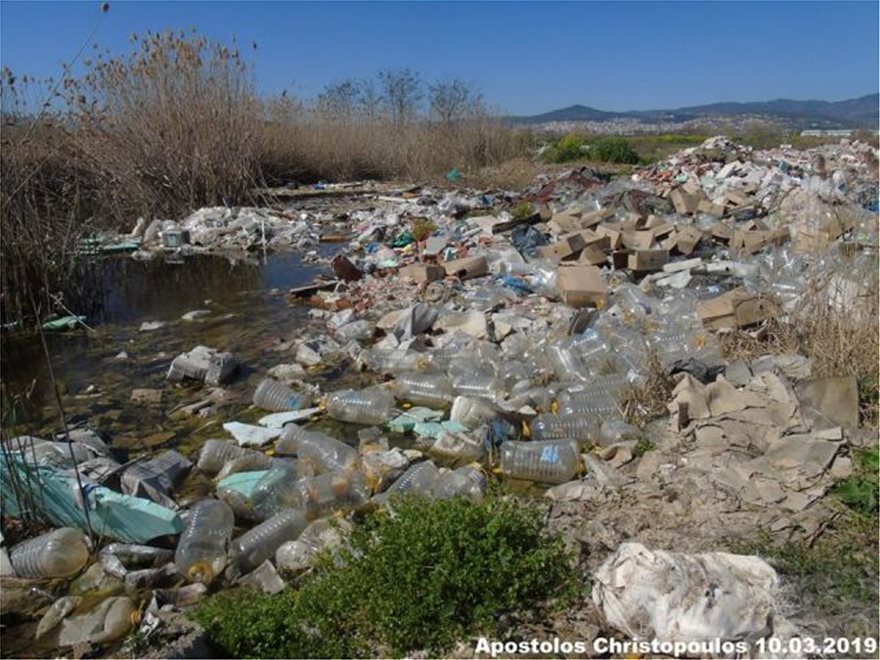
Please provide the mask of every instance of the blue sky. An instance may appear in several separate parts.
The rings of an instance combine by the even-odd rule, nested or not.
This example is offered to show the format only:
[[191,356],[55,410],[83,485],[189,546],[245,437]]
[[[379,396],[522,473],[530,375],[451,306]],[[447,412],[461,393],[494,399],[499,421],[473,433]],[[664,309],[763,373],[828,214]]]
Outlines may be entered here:
[[[785,98],[838,100],[878,91],[878,2],[870,2],[382,2],[116,2],[100,17],[94,41],[112,51],[127,49],[130,33],[196,26],[201,33],[219,40],[237,36],[242,45],[256,41],[259,49],[249,52],[261,92],[277,93],[286,88],[301,96],[313,96],[328,82],[347,77],[366,77],[385,67],[412,67],[428,79],[458,77],[478,85],[486,98],[508,113],[531,114],[578,103],[611,110],[671,108],[718,101],[747,101]],[[100,10],[97,2],[24,2],[0,1],[0,61],[18,74],[57,75],[61,62],[71,58],[86,38]]]

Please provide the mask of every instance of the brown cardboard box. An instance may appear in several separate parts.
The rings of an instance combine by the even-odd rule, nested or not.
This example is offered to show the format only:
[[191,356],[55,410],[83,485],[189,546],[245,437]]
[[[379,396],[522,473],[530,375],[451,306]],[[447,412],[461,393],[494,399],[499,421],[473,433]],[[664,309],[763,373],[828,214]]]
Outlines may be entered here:
[[562,265],[557,270],[557,287],[561,294],[563,302],[573,307],[581,307],[589,305],[595,305],[605,300],[606,288],[599,269],[589,265]]
[[607,207],[583,214],[581,218],[582,228],[587,228],[592,227],[604,220],[611,218],[615,215],[614,209]]
[[768,301],[739,287],[721,295],[698,303],[697,308],[698,316],[706,328],[713,329],[743,327],[753,325],[769,317],[770,311]]
[[537,253],[540,257],[551,261],[557,263],[562,260],[573,256],[585,247],[585,242],[582,236],[578,233],[571,233],[562,237],[554,244],[537,247]]
[[623,231],[623,243],[626,248],[637,250],[645,250],[650,249],[654,241],[654,233],[651,229],[644,231]]
[[730,191],[725,194],[724,205],[728,207],[739,207],[751,205],[752,200],[742,192],[734,191]]
[[660,270],[668,261],[669,255],[667,250],[657,249],[651,250],[637,250],[630,254],[628,260],[629,269],[633,271],[651,271]]
[[711,227],[710,232],[714,238],[722,242],[728,242],[733,238],[734,230],[728,225],[721,222],[717,222]]
[[675,246],[681,254],[689,255],[693,252],[703,235],[701,231],[695,227],[689,226],[681,226],[676,232],[676,237]]
[[675,227],[672,223],[664,222],[658,222],[660,223],[655,223],[655,225],[649,228],[653,232],[655,241],[658,240],[670,234],[674,231]]
[[724,207],[707,200],[700,200],[697,209],[698,213],[703,213],[720,218],[724,213]]
[[595,230],[597,234],[604,237],[608,237],[609,241],[609,249],[619,249],[623,244],[622,232],[606,225],[599,225]]
[[731,247],[744,250],[747,254],[752,254],[760,250],[769,245],[777,245],[781,244],[789,239],[789,233],[788,228],[780,228],[772,231],[755,230],[747,231],[735,231],[734,236],[731,242]]
[[681,215],[691,215],[697,210],[699,203],[699,197],[690,194],[681,188],[674,188],[669,195],[669,199],[673,204],[675,211]]
[[402,267],[398,273],[403,277],[411,279],[418,283],[431,282],[443,279],[446,275],[446,271],[442,266],[431,264],[413,264]]
[[580,254],[579,263],[597,266],[605,264],[608,258],[604,249],[601,248],[599,243],[591,243],[582,250]]
[[444,262],[442,265],[445,270],[447,276],[457,276],[463,280],[470,279],[488,274],[488,265],[485,257],[480,256],[478,257],[467,257],[456,260]]
[[581,229],[581,217],[577,215],[566,213],[559,213],[554,215],[548,223],[548,228],[552,234],[563,234]]

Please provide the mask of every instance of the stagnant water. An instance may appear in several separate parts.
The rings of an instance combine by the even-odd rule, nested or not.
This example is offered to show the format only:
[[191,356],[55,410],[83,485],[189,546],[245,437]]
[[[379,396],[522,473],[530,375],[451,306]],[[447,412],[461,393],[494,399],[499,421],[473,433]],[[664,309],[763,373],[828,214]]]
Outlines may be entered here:
[[[296,254],[275,254],[263,261],[210,256],[189,257],[176,264],[160,257],[143,263],[126,257],[108,258],[102,263],[103,289],[96,311],[85,320],[92,330],[83,328],[47,334],[52,367],[62,395],[63,408],[69,422],[85,422],[110,436],[113,446],[137,450],[180,445],[197,428],[205,426],[206,419],[181,419],[173,409],[198,398],[202,385],[169,386],[164,377],[174,356],[201,344],[234,353],[242,364],[241,372],[229,389],[240,396],[243,408],[260,377],[275,364],[292,361],[292,354],[271,350],[285,340],[301,333],[308,321],[308,307],[294,303],[287,294],[288,289],[311,282],[316,275],[326,273],[326,267],[303,263]],[[59,428],[60,419],[40,338],[5,337],[2,344],[3,424],[17,432],[38,433]],[[165,400],[159,406],[146,406],[130,401],[133,388],[162,388]],[[199,309],[210,310],[210,315],[195,321],[181,320],[182,314]],[[139,331],[143,321],[163,321],[167,324],[156,331]],[[209,435],[222,434],[218,424]],[[124,351],[128,358],[116,357]]]

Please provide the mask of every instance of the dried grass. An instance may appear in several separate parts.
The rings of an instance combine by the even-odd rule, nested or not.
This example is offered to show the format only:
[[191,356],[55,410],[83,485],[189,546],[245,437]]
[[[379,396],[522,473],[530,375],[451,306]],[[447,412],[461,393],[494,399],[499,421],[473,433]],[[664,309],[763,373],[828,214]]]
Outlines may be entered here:
[[624,392],[621,404],[621,409],[626,421],[636,426],[643,427],[649,420],[668,414],[667,406],[670,401],[675,384],[675,378],[668,373],[656,351],[649,350],[646,361],[646,375],[641,384],[628,386]]

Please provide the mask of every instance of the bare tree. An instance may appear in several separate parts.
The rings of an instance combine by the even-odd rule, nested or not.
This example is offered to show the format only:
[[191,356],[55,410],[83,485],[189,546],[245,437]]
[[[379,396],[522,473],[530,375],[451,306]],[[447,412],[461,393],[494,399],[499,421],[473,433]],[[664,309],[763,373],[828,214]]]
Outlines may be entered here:
[[327,85],[318,97],[318,107],[332,116],[336,117],[347,118],[352,116],[357,108],[360,95],[360,85],[357,80],[349,79],[344,80]]
[[458,121],[466,117],[480,114],[484,108],[482,94],[470,84],[458,79],[446,81],[438,81],[429,86],[429,100],[432,113],[442,124],[448,128]]
[[364,79],[359,82],[359,106],[363,117],[369,121],[378,120],[382,112],[383,97],[374,79]]
[[423,97],[422,84],[419,74],[411,69],[387,69],[379,72],[378,79],[391,119],[398,125],[402,125],[412,120],[418,112],[420,103]]

